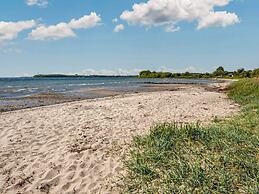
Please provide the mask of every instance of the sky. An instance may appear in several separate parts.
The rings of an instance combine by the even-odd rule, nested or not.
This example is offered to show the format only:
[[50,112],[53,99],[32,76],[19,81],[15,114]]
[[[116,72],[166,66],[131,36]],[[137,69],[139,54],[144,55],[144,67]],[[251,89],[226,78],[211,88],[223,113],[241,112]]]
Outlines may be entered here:
[[211,72],[217,67],[223,65],[228,71],[240,68],[253,69],[259,67],[259,0],[108,0],[18,0],[6,1],[2,0],[0,4],[0,77],[27,76],[38,74],[62,73],[67,74],[105,74],[109,75],[118,74],[123,75],[136,74],[141,70],[147,69],[159,71],[186,72]]

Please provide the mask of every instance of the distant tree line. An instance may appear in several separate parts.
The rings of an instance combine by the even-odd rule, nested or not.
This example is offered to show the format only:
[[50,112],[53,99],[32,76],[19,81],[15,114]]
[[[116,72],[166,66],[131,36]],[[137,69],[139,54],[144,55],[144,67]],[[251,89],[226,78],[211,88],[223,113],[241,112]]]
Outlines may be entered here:
[[35,78],[79,78],[94,77],[137,77],[135,76],[130,76],[132,75],[127,76],[121,75],[80,75],[76,74],[72,75],[60,74],[39,74],[32,76]]
[[188,72],[182,73],[160,72],[153,71],[147,70],[141,71],[139,74],[139,78],[186,78],[190,79],[207,78],[234,78],[232,79],[239,78],[246,78],[259,77],[259,68],[252,70],[246,70],[243,68],[237,70],[232,72],[226,71],[225,70],[222,66],[219,66],[214,72],[210,73],[192,73]]
[[62,77],[60,78],[67,77],[84,77],[86,76],[75,74],[76,75],[72,75],[58,74],[36,74],[38,75],[34,75],[33,77],[38,78],[46,78],[44,77],[49,78],[53,78],[51,77],[56,78]]

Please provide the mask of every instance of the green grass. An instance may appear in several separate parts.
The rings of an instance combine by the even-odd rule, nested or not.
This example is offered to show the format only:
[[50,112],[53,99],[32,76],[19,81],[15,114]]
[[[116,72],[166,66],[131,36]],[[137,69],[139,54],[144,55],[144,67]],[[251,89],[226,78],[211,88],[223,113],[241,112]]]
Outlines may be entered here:
[[248,79],[244,79],[240,80],[237,82],[232,83],[232,85],[230,85],[228,94],[230,98],[234,99],[237,102],[243,105],[251,104],[258,105],[259,107],[259,78],[255,78],[251,79],[247,78]]
[[231,98],[242,104],[242,110],[240,114],[229,119],[216,122],[207,127],[195,125],[161,124],[151,129],[150,133],[144,136],[138,136],[134,138],[132,148],[125,162],[125,166],[127,170],[127,176],[123,178],[122,193],[209,193],[259,193],[259,109],[259,83],[258,79],[245,79],[232,84],[228,93]]

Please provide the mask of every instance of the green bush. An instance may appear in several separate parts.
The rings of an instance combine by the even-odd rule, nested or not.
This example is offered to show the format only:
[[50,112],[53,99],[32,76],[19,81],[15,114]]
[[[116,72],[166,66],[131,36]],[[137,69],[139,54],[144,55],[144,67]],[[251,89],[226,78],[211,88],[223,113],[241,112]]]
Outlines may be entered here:
[[259,106],[258,99],[259,101],[259,79],[257,78],[249,79],[248,77],[247,79],[243,79],[233,83],[229,88],[228,96],[232,98],[239,103],[244,104],[252,103],[256,103],[257,102]]

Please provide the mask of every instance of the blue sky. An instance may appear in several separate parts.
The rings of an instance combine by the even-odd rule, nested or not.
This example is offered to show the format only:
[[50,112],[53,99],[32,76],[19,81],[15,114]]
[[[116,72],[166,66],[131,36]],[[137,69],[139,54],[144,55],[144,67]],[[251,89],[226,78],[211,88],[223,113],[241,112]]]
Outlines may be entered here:
[[[68,73],[91,74],[133,74],[143,69],[178,71],[211,71],[221,64],[227,69],[231,70],[243,67],[249,69],[259,67],[259,0],[215,0],[215,5],[207,5],[205,0],[200,1],[203,9],[199,10],[199,4],[187,9],[188,15],[177,12],[185,6],[175,7],[175,2],[185,2],[189,0],[163,0],[172,6],[168,11],[161,4],[157,11],[154,7],[156,0],[109,0],[50,0],[43,2],[20,0],[2,1],[0,8],[0,76],[27,76],[39,73]],[[134,3],[140,5],[146,11],[146,15],[132,7]],[[58,23],[63,23],[62,28],[56,31]],[[93,13],[94,21],[87,19]],[[118,32],[114,32],[115,26],[120,26]],[[117,17],[117,22],[111,21]],[[74,19],[74,23],[70,20]]]

